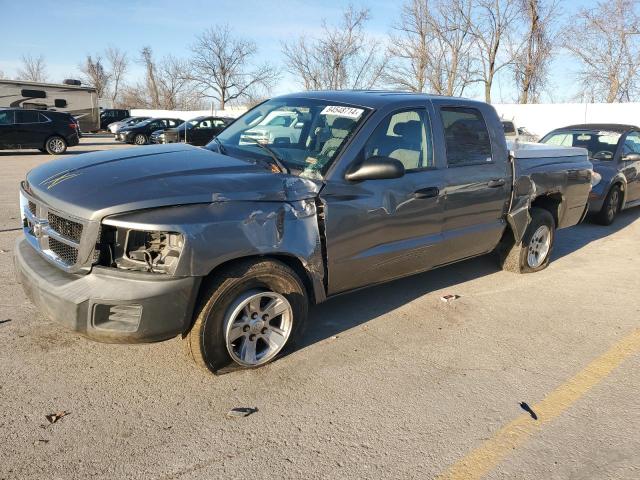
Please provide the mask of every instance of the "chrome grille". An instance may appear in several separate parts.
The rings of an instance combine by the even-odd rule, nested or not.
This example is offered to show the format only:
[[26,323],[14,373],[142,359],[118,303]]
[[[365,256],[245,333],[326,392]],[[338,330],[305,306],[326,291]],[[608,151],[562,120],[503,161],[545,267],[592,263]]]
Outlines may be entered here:
[[49,240],[49,247],[51,251],[55,253],[62,262],[69,266],[73,265],[77,262],[78,256],[78,250],[73,247],[63,243],[55,239],[51,238]]
[[63,236],[72,240],[75,242],[79,243],[82,235],[83,225],[79,223],[63,218],[53,213],[49,212],[48,217],[49,226],[56,232]]
[[96,221],[88,221],[68,215],[54,209],[25,193],[24,189],[20,190],[20,202],[23,221],[23,232],[30,245],[49,261],[65,271],[72,273],[88,272],[100,254],[95,245],[99,235],[100,223]]

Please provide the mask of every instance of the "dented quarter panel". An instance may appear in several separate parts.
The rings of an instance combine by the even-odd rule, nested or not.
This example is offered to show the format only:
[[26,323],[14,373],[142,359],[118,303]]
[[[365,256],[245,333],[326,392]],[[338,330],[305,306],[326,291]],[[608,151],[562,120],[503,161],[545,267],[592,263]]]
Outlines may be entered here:
[[516,242],[520,244],[530,220],[529,211],[533,202],[540,197],[552,196],[560,200],[557,216],[558,223],[556,228],[565,228],[578,224],[585,210],[591,185],[591,178],[592,166],[586,155],[582,158],[573,157],[559,158],[519,158],[513,159],[515,170],[515,179],[511,207],[507,216],[507,220],[513,231]]

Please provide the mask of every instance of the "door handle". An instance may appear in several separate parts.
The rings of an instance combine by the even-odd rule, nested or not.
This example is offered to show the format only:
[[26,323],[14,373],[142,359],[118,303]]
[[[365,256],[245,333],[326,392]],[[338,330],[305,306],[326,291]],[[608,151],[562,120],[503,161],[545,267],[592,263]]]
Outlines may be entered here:
[[430,187],[421,189],[415,191],[413,195],[415,199],[421,199],[434,198],[438,196],[440,191],[438,187]]
[[504,186],[506,182],[505,183],[505,179],[499,178],[501,179],[493,179],[489,181],[487,185],[488,185],[489,188],[496,188]]

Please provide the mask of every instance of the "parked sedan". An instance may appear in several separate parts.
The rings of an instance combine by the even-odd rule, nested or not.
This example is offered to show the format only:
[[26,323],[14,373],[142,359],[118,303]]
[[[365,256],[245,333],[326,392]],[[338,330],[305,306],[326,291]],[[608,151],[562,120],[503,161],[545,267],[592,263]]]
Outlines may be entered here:
[[129,117],[125,119],[120,121],[114,122],[108,125],[107,129],[114,135],[118,133],[121,128],[128,126],[132,126],[136,124],[151,118],[147,116],[141,116],[139,117]]
[[604,225],[611,225],[620,210],[640,205],[640,127],[631,125],[611,124],[584,124],[564,127],[548,133],[540,142],[548,144],[583,147],[587,149],[595,172],[601,176],[600,182],[594,186],[590,196],[589,210],[597,222]]
[[144,145],[149,143],[149,139],[152,133],[158,130],[164,130],[170,128],[176,127],[182,124],[184,120],[173,118],[152,118],[131,126],[122,128],[116,136],[116,140],[138,145]]
[[214,136],[218,134],[235,119],[226,117],[200,116],[187,121],[176,128],[167,129],[163,131],[157,131],[152,134],[150,138],[150,143],[174,143],[183,142],[199,146],[203,146],[210,142]]

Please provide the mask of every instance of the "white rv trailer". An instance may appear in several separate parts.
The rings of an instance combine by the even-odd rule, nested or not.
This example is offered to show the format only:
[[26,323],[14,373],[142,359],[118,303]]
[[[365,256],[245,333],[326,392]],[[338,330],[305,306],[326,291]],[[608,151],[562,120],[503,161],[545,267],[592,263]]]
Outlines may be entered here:
[[66,112],[78,119],[81,131],[90,132],[99,130],[100,124],[99,113],[99,103],[95,88],[73,85],[41,83],[17,80],[9,80],[1,79],[0,84],[0,107],[26,108]]

